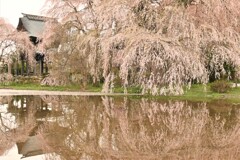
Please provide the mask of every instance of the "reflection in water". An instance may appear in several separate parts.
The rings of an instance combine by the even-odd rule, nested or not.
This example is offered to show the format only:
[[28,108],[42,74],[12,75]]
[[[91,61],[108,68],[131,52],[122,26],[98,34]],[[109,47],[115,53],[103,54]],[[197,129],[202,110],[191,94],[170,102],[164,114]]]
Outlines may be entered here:
[[35,101],[30,97],[27,99],[21,96],[19,97],[1,97],[0,106],[0,145],[1,143],[0,150],[0,154],[2,154],[5,150],[9,148],[16,142],[18,142],[25,141],[33,128],[34,128],[36,122],[35,117],[35,112],[34,107],[29,107],[35,104]]
[[[0,106],[1,118],[1,136],[0,140],[2,145],[0,147],[1,154],[17,142],[19,153],[26,157],[36,155],[42,153],[54,153],[48,155],[47,159],[53,159],[58,155],[63,159],[69,160],[80,159],[187,159],[238,159],[240,156],[240,106],[225,104],[221,102],[208,103],[204,102],[195,103],[186,101],[164,101],[145,99],[137,99],[122,97],[101,97],[71,96],[20,96],[15,97],[2,97]],[[20,147],[25,145],[24,155]],[[29,147],[33,150],[25,149]]]

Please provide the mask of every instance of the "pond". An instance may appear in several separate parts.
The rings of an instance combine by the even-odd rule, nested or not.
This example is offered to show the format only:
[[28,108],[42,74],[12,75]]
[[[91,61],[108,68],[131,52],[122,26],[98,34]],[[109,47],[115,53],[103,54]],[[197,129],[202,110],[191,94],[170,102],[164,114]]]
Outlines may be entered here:
[[1,96],[0,101],[0,159],[4,160],[13,159],[47,159],[71,160],[80,159],[86,160],[105,159],[112,159],[116,160],[121,159],[127,160],[138,159],[150,160],[155,159],[164,159],[168,160],[177,159],[239,159],[240,155],[240,105],[236,104],[230,104],[223,101],[205,102],[176,101],[170,100],[160,100],[137,97],[112,96]]

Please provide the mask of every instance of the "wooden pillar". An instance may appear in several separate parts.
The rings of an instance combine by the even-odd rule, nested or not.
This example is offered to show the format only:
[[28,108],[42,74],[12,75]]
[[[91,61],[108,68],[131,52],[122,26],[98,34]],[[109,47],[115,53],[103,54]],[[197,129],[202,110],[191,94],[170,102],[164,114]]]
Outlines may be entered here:
[[8,65],[4,65],[4,73],[7,73],[8,71]]
[[36,64],[37,66],[36,62],[34,62],[33,71],[34,76],[36,76]]
[[24,61],[25,60],[21,59],[21,74],[23,77],[24,73]]
[[12,74],[11,69],[12,71],[12,62],[10,60],[8,63],[8,74]]
[[48,74],[48,66],[46,62],[45,65],[45,73]]
[[39,61],[40,65],[40,75],[43,75],[43,59],[42,59]]
[[26,61],[26,74],[28,77],[29,73],[29,67],[28,58]]
[[18,61],[17,59],[14,63],[14,73],[17,77],[18,73]]

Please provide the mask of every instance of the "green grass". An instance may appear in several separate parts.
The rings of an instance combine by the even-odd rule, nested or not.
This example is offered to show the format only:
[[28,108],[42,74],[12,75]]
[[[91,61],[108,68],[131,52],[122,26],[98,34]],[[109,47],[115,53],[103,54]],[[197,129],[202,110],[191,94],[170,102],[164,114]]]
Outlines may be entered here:
[[91,85],[87,85],[85,89],[86,91],[97,92],[101,92],[102,88],[102,85],[97,86]]
[[231,88],[229,92],[225,93],[220,93],[212,92],[210,89],[210,84],[206,85],[202,85],[203,84],[199,85],[193,85],[190,90],[185,90],[185,92],[183,95],[179,96],[169,96],[170,98],[179,100],[183,100],[200,101],[206,101],[221,100],[225,100],[229,102],[236,103],[240,103],[240,88]]
[[[216,100],[225,100],[232,103],[240,103],[240,88],[232,88],[229,92],[225,93],[216,93],[211,91],[210,88],[210,84],[206,85],[200,85],[192,85],[191,90],[185,89],[185,93],[183,95],[175,96],[155,96],[147,95],[139,96],[137,97],[142,97],[154,99],[171,100],[180,100],[199,101],[206,101],[208,102]],[[101,92],[102,87],[101,85],[97,86],[93,86],[89,85],[84,88],[80,88],[82,87],[76,85],[60,86],[41,86],[40,84],[36,83],[13,83],[6,85],[0,84],[0,88],[4,88],[22,90],[37,90],[58,91],[86,91],[97,92]],[[128,89],[128,93],[140,93],[141,91],[139,87],[129,87]],[[124,89],[122,87],[118,87],[114,89],[115,94],[116,93],[123,93]]]
[[[135,93],[140,94],[141,92],[141,91],[140,87],[128,87],[127,90],[127,92],[131,94],[131,93]],[[113,89],[114,91],[114,93],[124,93],[124,88],[122,87],[117,87]]]
[[39,84],[35,83],[11,83],[6,85],[2,84],[0,84],[0,88],[8,89],[25,90],[39,90],[56,91],[80,91],[80,86],[73,85],[65,86],[43,86]]
[[183,95],[171,96],[172,95],[166,96],[157,96],[145,95],[141,97],[143,97],[152,99],[171,100],[185,100],[195,102],[209,102],[219,100],[224,100],[224,101],[229,103],[240,104],[240,87],[230,89],[230,91],[226,93],[220,93],[212,92],[210,89],[210,84],[205,85],[199,84],[197,85],[191,85],[193,86],[189,89],[185,89]]

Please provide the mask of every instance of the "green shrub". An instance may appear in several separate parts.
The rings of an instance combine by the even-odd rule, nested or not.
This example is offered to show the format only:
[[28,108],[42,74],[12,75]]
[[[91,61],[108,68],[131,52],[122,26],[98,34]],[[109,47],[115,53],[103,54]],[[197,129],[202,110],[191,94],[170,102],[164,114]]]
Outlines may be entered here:
[[214,82],[213,82],[210,87],[211,89],[211,91],[221,93],[225,93],[229,91],[231,87],[230,83],[225,80],[219,80]]

